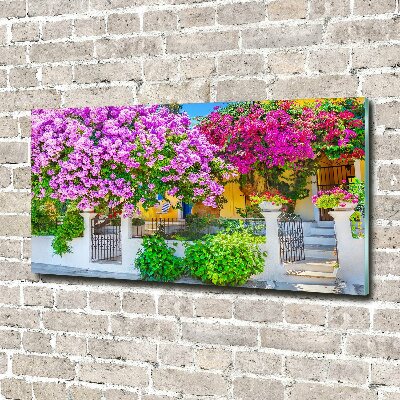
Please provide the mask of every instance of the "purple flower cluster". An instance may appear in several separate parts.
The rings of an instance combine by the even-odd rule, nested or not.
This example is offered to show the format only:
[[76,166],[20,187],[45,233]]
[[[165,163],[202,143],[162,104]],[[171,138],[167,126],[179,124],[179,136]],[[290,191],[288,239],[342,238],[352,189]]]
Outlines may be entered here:
[[145,209],[157,204],[157,194],[168,194],[187,202],[201,202],[215,208],[224,190],[223,182],[235,176],[235,169],[216,155],[218,151],[217,146],[210,144],[205,135],[190,126],[190,120],[187,114],[175,114],[166,107],[137,105],[139,106],[90,108],[54,110],[36,110],[32,112],[32,178],[34,195],[41,197],[47,196],[64,202],[68,200],[77,201],[78,208],[82,210],[98,207],[121,210],[126,216],[133,215],[140,203]]

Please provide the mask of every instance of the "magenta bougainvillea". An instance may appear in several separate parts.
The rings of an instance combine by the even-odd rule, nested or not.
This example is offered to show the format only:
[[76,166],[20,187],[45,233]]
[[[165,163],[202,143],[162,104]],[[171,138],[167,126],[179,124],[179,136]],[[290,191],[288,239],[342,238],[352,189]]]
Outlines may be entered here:
[[156,105],[150,106],[109,107],[54,110],[36,110],[32,112],[32,172],[33,194],[39,198],[51,198],[62,202],[75,201],[79,210],[97,208],[120,209],[125,216],[131,216],[137,209],[138,203],[147,209],[157,203],[157,194],[170,194],[186,202],[203,202],[206,206],[216,207],[221,203],[225,182],[235,176],[235,168],[217,155],[218,147],[210,142],[196,127],[192,127],[188,115],[171,112],[168,108]]

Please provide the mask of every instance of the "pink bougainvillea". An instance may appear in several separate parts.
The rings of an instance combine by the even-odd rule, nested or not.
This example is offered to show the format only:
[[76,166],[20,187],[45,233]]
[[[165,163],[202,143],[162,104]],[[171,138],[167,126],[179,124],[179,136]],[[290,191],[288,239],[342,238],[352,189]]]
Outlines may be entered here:
[[33,194],[39,197],[49,197],[64,202],[68,200],[76,201],[80,210],[97,207],[122,210],[125,215],[132,215],[140,203],[145,209],[157,204],[157,194],[169,194],[187,202],[202,202],[206,205],[216,207],[221,200],[224,182],[236,175],[234,167],[217,156],[218,146],[210,143],[204,134],[196,128],[191,128],[189,116],[171,112],[168,108],[156,105],[150,106],[109,107],[55,110],[35,110],[32,114],[32,170]]

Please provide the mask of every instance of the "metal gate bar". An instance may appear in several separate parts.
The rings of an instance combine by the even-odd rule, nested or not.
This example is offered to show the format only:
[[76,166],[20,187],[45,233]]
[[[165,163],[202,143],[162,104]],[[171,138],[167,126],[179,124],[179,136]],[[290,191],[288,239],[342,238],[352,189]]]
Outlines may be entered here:
[[280,243],[280,256],[282,262],[291,262],[303,260],[305,259],[304,242],[304,235],[303,231],[302,220],[300,216],[292,213],[282,213],[278,218],[278,232]]
[[121,229],[120,225],[115,224],[107,218],[103,217],[91,219],[91,261],[119,261],[122,255],[121,242]]

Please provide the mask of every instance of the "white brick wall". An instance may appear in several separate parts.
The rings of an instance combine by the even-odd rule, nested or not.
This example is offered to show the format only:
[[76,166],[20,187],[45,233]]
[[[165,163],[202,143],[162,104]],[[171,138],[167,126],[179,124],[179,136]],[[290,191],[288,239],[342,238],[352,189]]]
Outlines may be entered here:
[[[398,0],[334,0],[215,0],[0,0],[0,399],[59,399],[146,400],[210,398],[221,399],[327,400],[336,399],[400,400],[400,215],[399,211],[400,187],[400,77],[400,24]],[[180,102],[304,97],[367,96],[372,100],[371,161],[372,193],[372,295],[366,299],[305,294],[246,291],[218,288],[157,285],[34,275],[29,270],[29,110],[33,108],[176,101]]]

